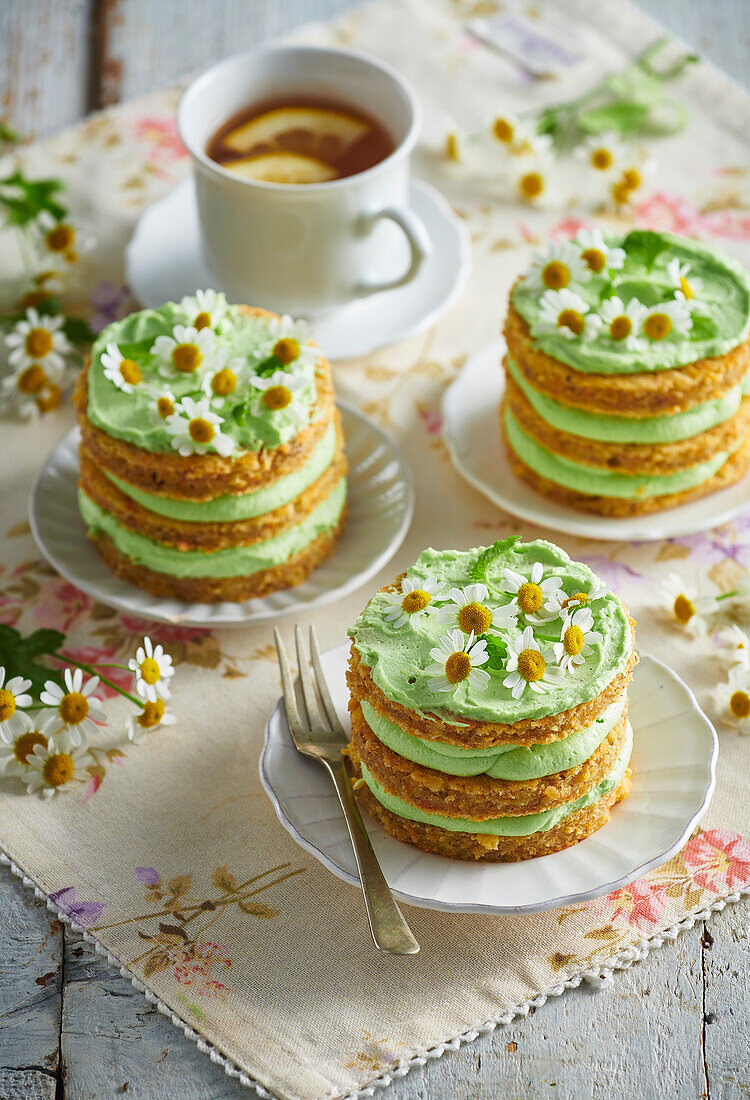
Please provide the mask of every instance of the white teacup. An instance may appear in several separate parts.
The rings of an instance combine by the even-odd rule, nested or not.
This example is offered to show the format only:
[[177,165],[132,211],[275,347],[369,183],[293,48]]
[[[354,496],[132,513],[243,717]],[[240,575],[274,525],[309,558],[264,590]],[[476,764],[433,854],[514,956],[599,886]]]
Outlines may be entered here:
[[[421,113],[414,92],[392,67],[364,55],[346,50],[301,46],[271,45],[226,59],[210,67],[190,85],[179,104],[178,121],[180,134],[193,160],[205,263],[219,287],[231,299],[298,315],[317,316],[361,297],[402,286],[413,279],[432,247],[424,225],[409,206],[409,157],[417,139]],[[271,97],[292,97],[297,93],[341,100],[378,117],[394,140],[395,150],[381,162],[358,174],[323,183],[292,185],[249,180],[236,175],[207,156],[205,147],[224,121],[256,102]]]

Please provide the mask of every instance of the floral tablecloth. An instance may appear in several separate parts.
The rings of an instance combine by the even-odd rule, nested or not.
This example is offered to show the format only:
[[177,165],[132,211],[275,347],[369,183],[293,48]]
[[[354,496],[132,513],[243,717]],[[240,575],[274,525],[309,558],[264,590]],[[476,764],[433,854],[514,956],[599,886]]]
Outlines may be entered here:
[[[3,423],[0,620],[27,630],[45,625],[66,633],[66,651],[78,661],[121,662],[146,631],[170,650],[175,663],[173,703],[177,724],[109,756],[87,784],[43,801],[12,780],[0,780],[0,843],[5,858],[106,953],[227,1070],[285,1100],[341,1097],[371,1088],[498,1025],[589,975],[628,963],[750,886],[750,740],[721,722],[718,788],[701,830],[670,863],[607,898],[535,916],[496,918],[407,910],[422,950],[415,958],[382,957],[371,949],[359,892],[335,879],[293,843],[277,822],[256,775],[264,723],[279,691],[269,627],[221,632],[150,625],[96,603],[54,574],[33,544],[26,518],[28,490],[42,459],[73,424],[72,409],[63,408],[30,425]],[[517,109],[572,94],[652,41],[657,29],[622,0],[566,0],[555,7],[588,59],[555,87],[521,77],[515,65],[478,44],[465,30],[466,17],[496,5],[426,0],[384,1],[304,33],[304,38],[365,49],[390,60],[414,82],[426,113],[414,170],[443,189],[472,230],[474,271],[462,301],[428,333],[336,369],[337,389],[396,436],[413,466],[417,493],[416,515],[406,542],[373,589],[413,559],[425,545],[468,547],[513,533],[555,535],[517,522],[470,489],[452,469],[441,434],[440,396],[469,354],[497,336],[510,284],[538,239],[574,233],[583,220],[578,209],[524,208],[497,202],[441,156],[446,127],[478,125],[497,103]],[[177,92],[171,91],[93,116],[71,131],[23,150],[19,158],[28,174],[64,176],[77,207],[93,219],[98,245],[89,262],[79,305],[96,329],[134,306],[123,281],[122,251],[140,211],[185,176],[189,167],[173,123]],[[750,264],[750,105],[742,92],[704,63],[682,76],[677,90],[690,109],[689,128],[655,147],[659,168],[641,199],[604,217],[609,224],[666,228],[715,242]],[[669,660],[718,721],[712,690],[722,675],[712,637],[687,633],[660,612],[660,587],[670,570],[729,589],[750,565],[750,513],[727,527],[691,537],[639,545],[558,539],[573,556],[584,559],[622,593],[639,621],[639,647]],[[369,594],[363,590],[314,618],[324,645],[337,644]],[[116,721],[124,702],[107,690],[107,709]]]

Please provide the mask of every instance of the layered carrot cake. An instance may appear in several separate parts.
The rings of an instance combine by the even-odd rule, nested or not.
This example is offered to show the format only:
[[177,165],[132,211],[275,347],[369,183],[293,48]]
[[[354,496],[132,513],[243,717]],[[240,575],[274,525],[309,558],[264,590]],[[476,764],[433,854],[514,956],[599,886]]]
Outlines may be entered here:
[[75,395],[81,432],[79,504],[88,532],[100,555],[118,576],[159,596],[195,601],[243,600],[300,583],[335,547],[345,519],[347,483],[340,418],[335,406],[330,366],[299,323],[253,308],[228,305],[224,296],[208,291],[155,310],[143,310],[111,325],[100,334],[78,382]]
[[632,732],[628,719],[627,689],[635,662],[634,625],[621,601],[586,565],[572,561],[564,551],[547,541],[520,542],[511,537],[489,548],[464,551],[426,549],[400,578],[374,595],[351,629],[351,655],[347,674],[353,735],[347,750],[359,800],[393,837],[431,852],[464,860],[515,861],[561,850],[588,836],[608,821],[611,808],[629,793]]
[[551,242],[512,288],[506,324],[505,390],[500,412],[502,431],[513,470],[539,493],[580,510],[618,517],[653,512],[700,497],[738,481],[750,466],[750,284],[746,271],[730,258],[698,242],[669,234],[638,230],[618,237],[583,231],[571,241]]

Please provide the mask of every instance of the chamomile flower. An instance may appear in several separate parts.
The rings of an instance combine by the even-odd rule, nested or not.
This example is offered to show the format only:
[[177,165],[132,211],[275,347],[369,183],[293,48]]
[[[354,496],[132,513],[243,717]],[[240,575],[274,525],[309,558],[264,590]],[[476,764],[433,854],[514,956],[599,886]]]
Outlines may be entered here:
[[640,329],[647,312],[646,307],[635,298],[631,298],[626,305],[617,295],[602,301],[599,310],[599,314],[604,324],[603,334],[615,343],[630,351],[636,351],[646,346],[645,339],[639,335]]
[[692,325],[692,315],[685,300],[674,299],[653,306],[645,310],[641,325],[641,331],[651,342],[658,342],[671,336],[688,336]]
[[548,662],[533,634],[532,626],[527,626],[521,635],[513,639],[509,637],[504,638],[508,651],[506,666],[507,675],[503,682],[504,686],[510,688],[513,699],[520,698],[527,687],[535,693],[546,694],[553,685],[552,680],[559,678],[560,670]]
[[622,160],[623,152],[622,144],[617,134],[613,132],[608,132],[591,135],[576,149],[575,154],[577,158],[586,162],[593,170],[603,173],[611,173],[617,169]]
[[492,120],[489,131],[492,138],[509,151],[524,142],[529,135],[529,128],[512,112],[497,116]]
[[259,361],[265,361],[273,356],[284,367],[292,365],[296,368],[315,364],[320,357],[320,350],[314,345],[308,342],[309,336],[309,328],[306,322],[293,319],[290,315],[286,314],[280,317],[273,317],[268,323],[268,337],[261,345],[256,353]]
[[11,736],[23,731],[26,727],[26,716],[22,714],[23,709],[31,705],[33,697],[28,693],[28,689],[31,685],[31,680],[18,676],[11,677],[6,681],[6,669],[0,665],[0,737]]
[[446,585],[431,578],[421,581],[416,581],[404,576],[401,583],[401,591],[388,594],[386,606],[383,612],[383,618],[396,628],[402,628],[409,620],[413,621],[425,615],[433,614],[435,610],[435,602],[446,598]]
[[249,381],[251,386],[262,391],[254,406],[254,415],[261,415],[265,412],[283,412],[290,416],[300,424],[304,423],[309,417],[309,409],[300,400],[302,391],[309,385],[309,380],[301,375],[283,371],[275,371],[268,377],[254,376]]
[[569,241],[551,241],[543,251],[535,253],[528,273],[524,280],[525,285],[551,290],[561,290],[573,283],[583,283],[590,278],[591,272],[577,247]]
[[0,773],[9,776],[23,776],[28,774],[28,758],[37,745],[47,748],[49,739],[43,731],[35,727],[31,719],[25,715],[19,715],[23,720],[23,724],[15,734],[0,733]]
[[572,673],[578,665],[583,664],[586,658],[594,652],[594,646],[601,643],[603,638],[601,633],[593,630],[593,615],[589,607],[582,607],[565,616],[562,624],[559,642],[554,643],[553,652],[558,665],[566,673]]
[[159,390],[153,393],[153,399],[149,407],[152,420],[155,423],[160,423],[165,421],[176,412],[178,401],[171,389],[167,386],[162,386]]
[[149,700],[145,702],[141,711],[128,719],[126,728],[129,741],[137,743],[144,739],[147,735],[162,726],[170,726],[175,724],[176,720],[175,716],[167,710],[165,703],[162,698],[154,701]]
[[24,776],[27,780],[27,793],[39,793],[44,797],[50,797],[61,791],[68,789],[74,781],[83,779],[86,768],[94,763],[94,759],[84,746],[77,745],[66,736],[48,741],[46,745],[38,743],[27,757],[28,770]]
[[506,592],[513,594],[513,598],[506,607],[514,609],[516,614],[523,613],[530,622],[540,623],[554,620],[560,613],[560,602],[558,598],[562,584],[561,578],[556,576],[545,577],[542,562],[533,562],[530,578],[510,569],[503,569],[503,587]]
[[580,258],[591,274],[600,274],[622,269],[625,259],[625,250],[619,247],[610,247],[606,243],[600,229],[580,230],[574,241],[580,252]]
[[150,702],[155,702],[160,698],[165,700],[170,698],[169,679],[175,674],[171,656],[165,652],[161,643],[154,646],[150,638],[145,636],[142,645],[138,647],[135,657],[129,660],[128,667],[136,675],[136,689],[138,694]]
[[83,254],[91,249],[95,243],[93,235],[87,227],[70,219],[57,220],[50,212],[45,210],[38,215],[35,224],[41,246],[47,262],[59,268],[75,264]]
[[172,448],[184,457],[195,454],[217,453],[223,457],[228,457],[235,449],[235,442],[232,437],[222,431],[223,418],[211,410],[209,399],[205,397],[197,400],[186,396],[175,406],[175,412],[166,417],[165,426],[171,437]]
[[71,350],[71,346],[62,328],[64,321],[63,315],[40,315],[36,309],[29,307],[23,320],[19,321],[5,337],[5,345],[11,349],[8,357],[11,366],[22,369],[39,366],[45,370],[50,377],[63,371],[66,364],[66,356]]
[[197,290],[194,295],[184,297],[180,303],[180,307],[186,317],[188,325],[198,331],[208,328],[215,329],[228,312],[228,304],[224,295],[210,289]]
[[508,612],[503,608],[492,608],[487,605],[488,589],[483,583],[473,583],[462,588],[454,587],[446,593],[448,602],[436,612],[436,621],[457,626],[465,634],[473,634],[477,636],[484,634],[492,627],[505,626],[516,617],[513,609]]
[[54,681],[47,681],[39,699],[48,707],[41,712],[42,729],[46,733],[53,729],[57,737],[61,726],[65,735],[72,746],[78,746],[86,742],[89,736],[97,732],[97,725],[106,722],[106,715],[100,699],[93,694],[99,684],[99,676],[94,676],[84,683],[82,669],[66,669],[64,673],[64,689]]
[[718,637],[721,644],[721,657],[729,665],[750,665],[750,639],[745,631],[737,623],[721,628],[718,632]]
[[485,689],[490,679],[489,674],[478,666],[485,664],[489,658],[484,638],[476,641],[472,632],[467,639],[460,629],[450,631],[440,639],[437,646],[430,651],[431,663],[425,667],[424,671],[430,678],[427,684],[429,691],[455,694],[462,683],[467,683],[469,687],[480,691]]
[[533,326],[535,334],[556,334],[569,339],[581,338],[587,341],[595,337],[602,324],[600,317],[589,311],[589,306],[581,296],[566,288],[559,290],[547,290],[542,294],[539,304],[539,318]]
[[724,719],[730,724],[736,727],[741,734],[750,734],[750,666],[743,664],[737,666],[730,671],[727,682],[716,688],[715,697]]
[[[17,368],[0,381],[0,402],[4,408],[12,409],[22,418],[28,420],[36,417],[42,412],[49,411],[59,405],[62,395],[59,384],[63,376],[63,372],[55,371],[52,379],[44,367],[36,363],[30,366]],[[52,400],[56,394],[58,399]]]
[[694,634],[704,633],[706,629],[705,616],[715,612],[717,608],[717,598],[718,592],[714,589],[700,589],[697,584],[689,582],[675,573],[671,573],[663,580],[660,591],[662,607],[672,621],[687,629]]
[[543,157],[531,163],[526,162],[531,158],[520,158],[514,181],[514,187],[517,198],[522,201],[531,204],[539,204],[545,200],[549,189],[550,178],[550,161]]
[[638,163],[633,163],[629,166],[623,168],[611,188],[611,196],[617,205],[626,205],[632,202],[649,178],[655,171],[656,165],[652,158]]
[[206,373],[201,384],[202,391],[210,398],[222,399],[233,395],[237,397],[246,393],[249,387],[250,382],[245,370],[246,360],[242,358],[235,358],[213,370]]
[[547,613],[551,615],[555,612],[554,618],[566,609],[574,610],[581,607],[585,607],[611,593],[611,588],[598,578],[593,587],[588,593],[583,591],[576,591],[568,596],[562,587],[553,592],[546,604]]
[[687,263],[680,264],[679,259],[675,257],[667,265],[667,275],[671,285],[675,288],[675,298],[684,302],[689,310],[700,311],[706,309],[705,304],[699,300],[703,289],[703,282],[701,278],[692,274],[691,266]]
[[139,365],[132,359],[124,357],[116,343],[109,343],[101,357],[104,376],[125,394],[133,394],[136,388],[142,381],[143,377]]
[[163,334],[157,337],[150,350],[157,360],[162,377],[173,378],[176,372],[184,374],[196,374],[201,375],[214,364],[216,352],[215,334],[211,328],[203,328],[199,330],[192,326],[175,325],[171,335]]

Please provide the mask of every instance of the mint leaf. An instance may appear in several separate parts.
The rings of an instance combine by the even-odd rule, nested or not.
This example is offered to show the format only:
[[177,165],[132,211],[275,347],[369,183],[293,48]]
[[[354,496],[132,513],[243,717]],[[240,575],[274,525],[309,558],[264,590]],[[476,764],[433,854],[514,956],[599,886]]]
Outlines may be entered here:
[[488,660],[483,667],[490,670],[499,671],[504,671],[508,653],[507,646],[503,639],[495,635],[485,635],[485,639],[489,656]]
[[12,225],[23,227],[33,222],[42,211],[47,211],[58,221],[65,217],[66,209],[58,200],[58,194],[64,187],[62,181],[52,178],[36,180],[29,180],[18,170],[0,180],[0,208],[4,209],[6,220]]
[[471,578],[475,581],[485,581],[487,578],[487,571],[494,561],[512,547],[519,540],[520,536],[511,536],[503,540],[496,541],[492,546],[487,548],[478,558],[471,571]]
[[666,246],[660,235],[650,230],[632,230],[624,239],[623,246],[629,259],[642,264],[647,270],[651,270],[656,259],[665,250]]
[[0,624],[0,665],[6,669],[6,681],[15,676],[21,676],[32,681],[32,693],[38,696],[47,680],[52,680],[62,685],[62,673],[38,662],[37,657],[55,655],[65,639],[64,634],[55,630],[42,628],[25,637],[16,629],[6,624]]
[[582,112],[577,121],[581,129],[591,134],[596,134],[614,131],[624,136],[632,136],[641,129],[649,113],[649,108],[645,103],[631,102],[620,102]]
[[87,346],[95,341],[96,335],[86,320],[74,317],[66,317],[62,327],[65,334],[72,343],[81,346]]
[[705,314],[699,313],[692,313],[692,324],[690,332],[690,339],[694,341],[699,341],[713,338],[717,333],[717,325],[713,318]]

